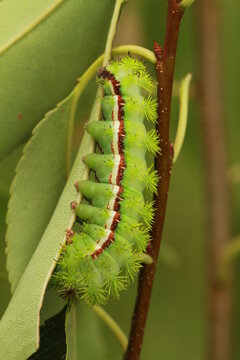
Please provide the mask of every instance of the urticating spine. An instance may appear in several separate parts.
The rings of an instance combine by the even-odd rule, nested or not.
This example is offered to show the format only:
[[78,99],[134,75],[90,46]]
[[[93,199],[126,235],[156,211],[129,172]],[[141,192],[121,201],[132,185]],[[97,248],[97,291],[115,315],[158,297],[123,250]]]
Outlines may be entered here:
[[152,202],[148,203],[144,199],[143,193],[145,189],[152,193],[156,191],[158,178],[156,172],[147,166],[145,155],[148,150],[155,155],[159,150],[159,140],[155,129],[147,132],[144,123],[145,119],[155,122],[157,115],[157,107],[156,100],[149,95],[144,97],[141,91],[150,92],[153,85],[143,63],[127,55],[119,61],[113,61],[107,66],[98,71],[98,81],[103,87],[105,95],[102,100],[102,121],[91,121],[87,126],[87,130],[93,137],[97,144],[98,151],[83,158],[85,163],[95,174],[95,181],[86,180],[80,181],[75,185],[85,200],[78,204],[72,202],[72,208],[76,213],[80,228],[76,231],[68,230],[68,241],[63,250],[54,275],[54,279],[58,286],[64,293],[73,294],[76,299],[91,304],[98,304],[105,303],[111,295],[118,297],[119,291],[125,289],[137,272],[140,266],[143,253],[146,249],[149,239],[149,230],[151,226],[154,211]]

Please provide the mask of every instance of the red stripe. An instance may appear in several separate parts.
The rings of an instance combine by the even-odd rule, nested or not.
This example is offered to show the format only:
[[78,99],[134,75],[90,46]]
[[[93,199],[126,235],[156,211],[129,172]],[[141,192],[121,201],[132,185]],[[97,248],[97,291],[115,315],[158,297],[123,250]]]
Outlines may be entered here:
[[116,196],[115,202],[113,206],[113,210],[116,211],[118,211],[120,208],[120,203],[121,199],[120,201],[119,197],[123,191],[123,189],[120,185],[119,190],[117,194],[117,198]]
[[110,230],[113,231],[114,231],[116,227],[117,227],[120,220],[120,213],[116,212],[115,216],[114,216]]
[[114,239],[114,234],[115,233],[111,232],[106,241],[102,244],[101,248],[100,248],[92,253],[91,255],[92,259],[96,260],[98,256],[102,253],[105,248],[109,247],[110,244],[113,243]]
[[[121,90],[120,82],[115,79],[114,75],[104,68],[99,72],[98,76],[109,80],[113,86],[114,94],[118,96],[118,110],[117,112],[118,116],[118,120],[120,124],[118,132],[118,151],[120,155],[120,162],[117,175],[116,182],[120,187],[117,195],[119,197],[123,190],[121,183],[126,165],[124,153],[124,139],[125,135],[124,122],[124,101],[122,97]],[[98,257],[103,251],[106,248],[114,241],[114,231],[118,225],[120,218],[120,213],[116,211],[118,211],[120,207],[120,199],[116,197],[115,203],[114,204],[113,209],[116,213],[112,221],[111,228],[110,227],[111,233],[106,241],[102,244],[101,248],[93,252],[90,256],[94,259],[97,259]],[[109,180],[110,185],[112,181],[112,174],[110,174]],[[112,142],[111,147],[112,152],[114,153],[114,148]],[[112,119],[114,122],[114,110],[112,113]]]
[[122,178],[123,180],[124,171],[126,166],[125,159],[124,155],[121,155],[121,159],[120,160],[118,172],[116,180],[116,184],[120,186],[121,184]]

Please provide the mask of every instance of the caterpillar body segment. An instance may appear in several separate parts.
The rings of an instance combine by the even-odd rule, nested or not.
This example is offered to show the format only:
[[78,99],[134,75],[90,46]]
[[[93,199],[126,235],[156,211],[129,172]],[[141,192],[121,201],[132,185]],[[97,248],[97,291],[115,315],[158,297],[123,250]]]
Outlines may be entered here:
[[83,195],[94,207],[111,210],[118,211],[123,214],[138,221],[145,221],[146,225],[150,225],[152,221],[153,215],[153,203],[148,203],[144,201],[143,194],[139,191],[132,188],[122,187],[115,185],[106,184],[102,183],[97,183],[90,181],[86,180],[84,181],[80,181],[78,185],[80,191]]
[[120,119],[123,114],[127,121],[134,121],[143,123],[145,118],[149,121],[156,122],[157,116],[157,104],[156,99],[151,97],[151,94],[146,98],[140,95],[133,95],[128,97],[117,95],[109,96],[104,96],[101,102],[102,106],[102,110],[104,119],[110,121],[119,121],[119,117]]
[[133,94],[137,95],[141,95],[142,89],[151,92],[153,85],[152,79],[149,75],[145,70],[137,72],[133,71],[128,73],[120,72],[116,69],[112,69],[111,64],[106,68],[101,70],[99,75],[100,81],[99,81],[102,85],[106,95],[114,95],[130,96]]
[[[146,237],[143,235],[141,235],[141,231],[142,223],[137,220],[136,218],[127,216],[120,213],[116,211],[97,208],[97,207],[85,204],[79,204],[75,210],[77,215],[80,219],[84,221],[88,221],[92,223],[114,232],[118,234],[126,239],[134,246],[135,241],[137,241],[136,237]],[[137,213],[135,217],[140,217]]]
[[106,67],[99,70],[98,75],[98,81],[103,87],[105,95],[101,101],[103,120],[90,122],[87,126],[87,130],[94,139],[100,151],[87,155],[83,160],[89,169],[95,173],[96,181],[82,180],[75,184],[76,189],[82,194],[84,200],[79,204],[73,201],[72,206],[80,223],[80,230],[73,234],[71,231],[71,239],[63,250],[54,275],[54,280],[60,290],[64,293],[74,294],[74,299],[91,304],[101,304],[107,302],[110,296],[118,298],[120,291],[127,288],[129,281],[133,280],[141,265],[142,255],[146,250],[149,240],[149,230],[152,224],[154,212],[154,203],[145,201],[143,194],[146,188],[150,193],[156,192],[158,177],[156,171],[147,166],[145,157],[147,150],[154,155],[159,152],[159,137],[154,129],[147,131],[144,124],[145,120],[155,122],[157,117],[157,102],[150,95],[144,96],[143,91],[148,92],[152,91],[153,83],[143,63],[129,56],[117,61],[113,61]]
[[87,131],[92,135],[97,142],[100,148],[104,154],[116,154],[116,155],[125,153],[133,157],[137,156],[144,157],[147,150],[151,152],[155,155],[159,150],[159,138],[155,129],[150,130],[152,131],[147,132],[144,124],[134,121],[129,121],[125,120],[123,121],[104,121],[100,122],[98,121],[89,123],[87,127]]
[[92,170],[96,173],[96,176],[99,181],[105,183],[109,183],[115,185],[120,185],[138,190],[138,191],[143,192],[144,188],[149,186],[149,184],[152,180],[153,186],[149,188],[152,190],[157,184],[157,177],[156,179],[151,176],[152,172],[148,170],[145,158],[139,156],[133,157],[127,154],[121,155],[112,155],[98,154],[94,153],[89,155],[88,155],[83,159],[86,165]]

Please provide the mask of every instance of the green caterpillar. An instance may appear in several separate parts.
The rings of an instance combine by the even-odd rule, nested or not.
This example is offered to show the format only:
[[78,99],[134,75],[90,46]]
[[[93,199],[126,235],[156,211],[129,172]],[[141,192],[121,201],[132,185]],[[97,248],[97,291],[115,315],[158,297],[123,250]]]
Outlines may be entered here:
[[105,94],[101,102],[103,120],[90,122],[87,126],[87,130],[96,141],[99,151],[88,155],[83,159],[88,168],[95,173],[95,181],[83,180],[74,185],[81,193],[84,199],[80,204],[73,202],[71,207],[76,214],[80,227],[76,231],[68,230],[68,240],[57,265],[54,275],[54,280],[60,290],[80,301],[84,301],[89,304],[101,304],[106,302],[111,295],[118,298],[120,291],[126,288],[130,280],[133,280],[141,265],[142,255],[146,250],[149,240],[149,232],[153,219],[154,211],[153,202],[146,202],[142,193],[146,190],[152,193],[156,191],[158,179],[157,173],[147,166],[145,155],[147,150],[155,155],[159,150],[159,138],[154,128],[147,132],[144,123],[145,118],[155,123],[157,116],[157,102],[151,96],[143,97],[142,90],[149,93],[152,89],[153,83],[143,63],[131,57],[127,56],[118,61],[113,61],[107,66],[98,71],[98,81],[102,86]]

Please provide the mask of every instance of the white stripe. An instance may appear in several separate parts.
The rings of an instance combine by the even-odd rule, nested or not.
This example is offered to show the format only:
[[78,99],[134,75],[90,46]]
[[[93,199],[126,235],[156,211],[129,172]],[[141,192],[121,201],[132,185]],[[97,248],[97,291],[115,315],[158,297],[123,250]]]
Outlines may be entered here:
[[112,95],[115,95],[114,87],[113,86],[111,80],[109,80],[110,87],[110,91]]
[[97,243],[96,242],[95,247],[93,252],[91,252],[91,255],[95,252],[99,250],[100,248],[101,250],[101,246]]
[[118,110],[119,112],[118,103],[118,96],[116,95],[114,96],[112,97],[114,97],[114,101],[113,114],[113,121],[118,121]]
[[120,122],[118,121],[114,121],[113,124],[113,138],[112,142],[113,148],[113,153],[115,154],[119,154],[118,139],[119,141],[119,132]]
[[120,188],[118,187],[120,186],[114,185],[113,186],[112,190],[113,196],[110,200],[107,206],[107,207],[109,210],[113,210],[113,206],[114,207],[117,196],[118,193]]
[[114,166],[112,171],[111,184],[112,184],[116,185],[117,175],[118,177],[120,163],[121,159],[121,156],[119,155],[115,155],[114,158],[115,158],[114,162]]
[[105,226],[107,229],[111,229],[112,224],[115,216],[116,214],[116,212],[111,210],[108,211],[109,216],[105,224]]
[[112,232],[111,230],[107,229],[105,229],[105,235],[98,240],[98,242],[97,242],[100,247],[102,247],[102,246],[108,239]]

